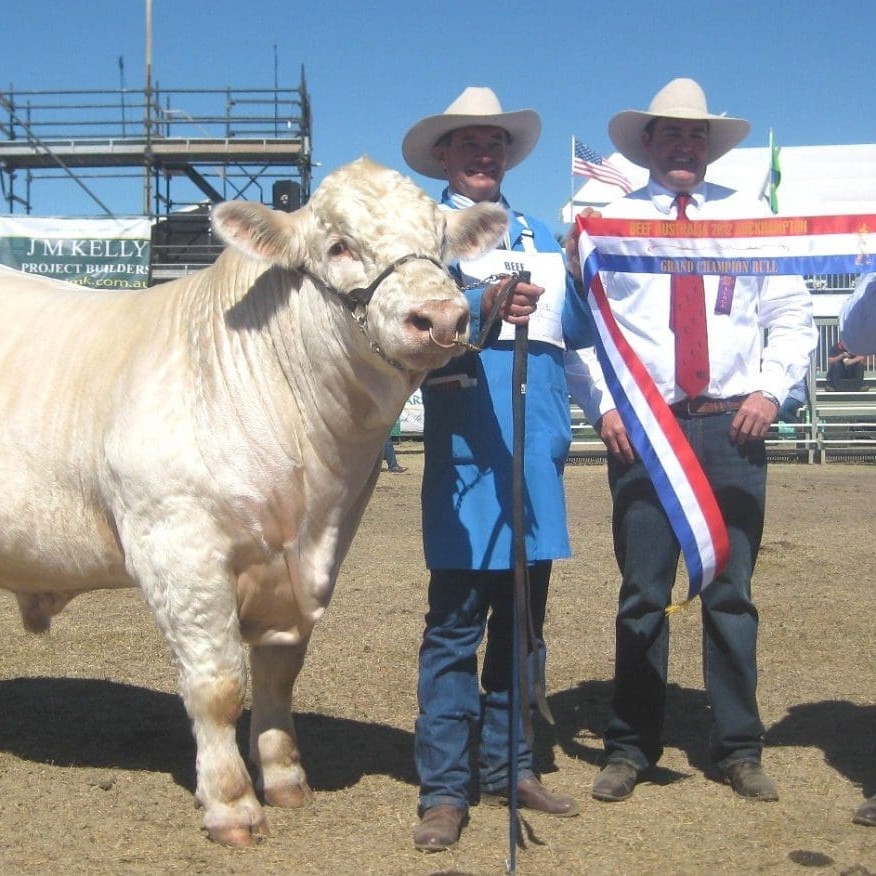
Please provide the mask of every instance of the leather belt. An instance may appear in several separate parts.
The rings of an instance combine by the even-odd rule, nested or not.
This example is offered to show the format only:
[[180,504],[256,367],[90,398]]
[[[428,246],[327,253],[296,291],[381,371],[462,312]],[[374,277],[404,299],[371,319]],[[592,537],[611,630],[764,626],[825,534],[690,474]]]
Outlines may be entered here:
[[671,411],[677,416],[682,418],[708,416],[737,411],[748,396],[743,395],[724,399],[718,399],[699,396],[691,398],[686,398],[669,405]]

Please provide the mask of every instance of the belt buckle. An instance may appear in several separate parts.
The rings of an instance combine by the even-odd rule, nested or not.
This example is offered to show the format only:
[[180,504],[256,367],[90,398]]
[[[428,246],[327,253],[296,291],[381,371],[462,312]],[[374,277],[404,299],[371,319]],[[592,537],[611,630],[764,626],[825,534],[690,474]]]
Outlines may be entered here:
[[674,403],[670,406],[673,412],[678,416],[685,418],[689,418],[695,416],[696,412],[691,406],[692,399],[690,397],[686,397]]

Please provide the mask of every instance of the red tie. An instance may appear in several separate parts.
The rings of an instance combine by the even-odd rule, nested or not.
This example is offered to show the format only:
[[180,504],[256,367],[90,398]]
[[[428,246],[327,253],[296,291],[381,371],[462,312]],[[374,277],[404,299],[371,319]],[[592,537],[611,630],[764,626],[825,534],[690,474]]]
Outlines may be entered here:
[[[689,397],[697,397],[709,384],[709,362],[703,279],[700,275],[672,274],[671,279],[671,309],[670,324],[675,336],[676,384]],[[676,221],[686,219],[686,209],[692,198],[687,194],[679,194],[676,199],[677,210]]]

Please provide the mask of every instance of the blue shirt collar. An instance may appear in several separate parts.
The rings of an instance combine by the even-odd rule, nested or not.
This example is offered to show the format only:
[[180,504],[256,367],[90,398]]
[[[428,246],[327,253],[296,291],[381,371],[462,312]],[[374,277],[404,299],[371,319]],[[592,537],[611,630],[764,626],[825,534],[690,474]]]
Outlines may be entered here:
[[[473,206],[476,202],[464,195],[455,191],[452,187],[447,186],[442,193],[442,203],[448,204],[456,209],[463,209],[467,207]],[[510,210],[510,206],[501,193],[495,201]]]

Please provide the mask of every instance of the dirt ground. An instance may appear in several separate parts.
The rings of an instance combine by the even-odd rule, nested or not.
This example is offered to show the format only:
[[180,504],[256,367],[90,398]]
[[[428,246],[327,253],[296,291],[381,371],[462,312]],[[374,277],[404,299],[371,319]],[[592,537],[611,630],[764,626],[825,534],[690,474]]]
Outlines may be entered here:
[[[419,541],[419,445],[406,442],[399,457],[407,474],[382,475],[297,688],[297,722],[314,798],[304,810],[268,810],[272,836],[251,850],[229,851],[205,840],[193,801],[194,749],[169,658],[137,591],[95,594],[76,599],[57,620],[49,637],[24,633],[12,597],[0,594],[0,872],[95,874],[497,874],[505,872],[508,834],[507,811],[476,806],[457,850],[425,856],[412,848],[417,788],[412,762],[416,667],[426,581]],[[708,711],[701,684],[699,615],[696,609],[674,619],[665,754],[658,771],[624,804],[599,804],[588,793],[599,766],[612,669],[617,574],[610,543],[608,498],[603,465],[568,467],[567,482],[575,557],[555,565],[548,621],[550,703],[558,726],[539,728],[538,754],[546,785],[578,795],[581,817],[561,821],[534,814],[524,819],[525,846],[516,855],[519,874],[695,874],[876,873],[876,829],[852,825],[851,812],[876,789],[876,667],[873,550],[874,466],[785,464],[770,468],[767,530],[754,585],[761,616],[759,697],[767,734],[766,764],[780,784],[781,800],[773,805],[744,801],[705,773]],[[238,738],[245,740],[247,713]]]

